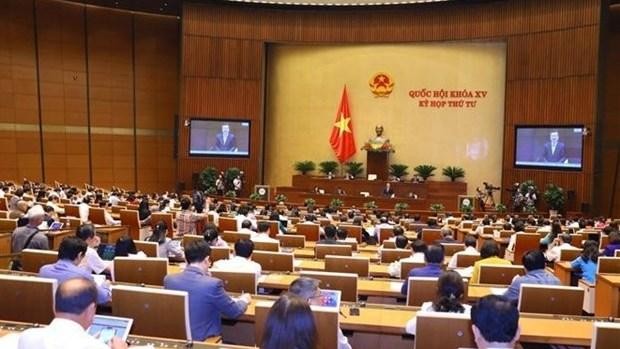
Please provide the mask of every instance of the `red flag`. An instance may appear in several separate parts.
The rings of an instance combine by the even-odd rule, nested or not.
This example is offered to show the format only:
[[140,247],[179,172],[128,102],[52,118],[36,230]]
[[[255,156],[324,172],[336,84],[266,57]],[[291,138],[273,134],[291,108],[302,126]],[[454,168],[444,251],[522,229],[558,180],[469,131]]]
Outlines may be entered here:
[[356,151],[356,148],[354,139],[352,122],[349,107],[346,87],[345,85],[343,92],[339,108],[336,117],[336,121],[333,126],[330,138],[330,144],[338,160],[343,163],[354,155]]

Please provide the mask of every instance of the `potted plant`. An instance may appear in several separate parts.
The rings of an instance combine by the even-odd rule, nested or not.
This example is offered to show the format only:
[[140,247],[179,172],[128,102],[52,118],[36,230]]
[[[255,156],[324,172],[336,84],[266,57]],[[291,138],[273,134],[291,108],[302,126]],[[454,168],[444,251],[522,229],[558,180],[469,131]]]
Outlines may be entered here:
[[240,169],[235,167],[231,167],[226,170],[224,174],[225,184],[226,182],[226,188],[234,188],[234,186],[233,182],[236,177],[240,175],[241,171]]
[[212,167],[207,167],[200,173],[199,177],[199,181],[198,185],[201,190],[208,191],[212,188],[214,193],[216,187],[215,183],[218,176],[218,172],[216,168]]
[[460,211],[464,214],[469,214],[473,212],[473,208],[471,204],[466,204],[462,203],[460,207]]
[[430,205],[430,210],[436,215],[441,212],[445,210],[445,208],[443,204],[439,203],[435,203]]
[[371,201],[363,204],[363,207],[367,210],[373,210],[377,208],[378,208],[378,206],[375,201]]
[[402,164],[394,164],[390,165],[390,175],[400,180],[409,174],[407,170],[409,166]]
[[455,166],[448,166],[442,169],[442,174],[450,178],[452,182],[456,181],[456,179],[465,177],[465,172],[463,168]]
[[295,170],[299,172],[303,175],[307,175],[306,174],[315,170],[316,166],[314,162],[309,160],[305,160],[307,161],[299,161],[294,164],[294,166]]
[[258,193],[256,192],[254,192],[249,195],[249,199],[252,201],[256,201],[261,200],[262,196]]
[[327,176],[331,173],[331,174],[335,174],[337,170],[339,165],[336,161],[324,161],[319,163],[319,171],[323,174]]
[[403,202],[399,202],[395,204],[394,209],[397,214],[399,214],[403,212],[403,211],[408,209],[409,207],[409,205],[407,203]]
[[343,201],[337,198],[335,198],[330,201],[329,207],[335,210],[336,210],[340,209],[343,205],[344,204]]
[[564,193],[564,189],[554,184],[548,184],[547,188],[543,194],[543,198],[549,207],[550,209],[550,216],[557,216],[558,212],[563,210],[565,203],[566,199]]
[[287,201],[287,197],[283,194],[279,194],[275,196],[274,200],[280,204],[282,204]]
[[347,162],[346,164],[345,162],[346,169],[346,173],[352,177],[353,178],[355,178],[360,175],[363,171],[363,163],[359,162]]
[[420,177],[425,181],[430,177],[434,176],[433,172],[437,169],[435,166],[424,164],[420,165],[419,165],[414,168],[416,175]]
[[495,208],[498,213],[502,214],[506,212],[507,212],[507,206],[501,203],[497,203],[499,204],[496,204]]
[[236,198],[236,192],[234,190],[231,190],[227,191],[224,195],[225,197],[232,198]]
[[304,206],[308,207],[309,208],[313,208],[315,206],[316,202],[316,200],[312,198],[306,198],[304,201]]

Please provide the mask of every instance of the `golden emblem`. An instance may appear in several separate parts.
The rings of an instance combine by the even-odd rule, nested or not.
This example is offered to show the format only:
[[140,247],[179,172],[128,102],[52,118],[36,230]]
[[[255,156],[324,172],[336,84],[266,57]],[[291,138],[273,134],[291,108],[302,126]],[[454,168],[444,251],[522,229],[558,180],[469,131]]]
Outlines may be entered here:
[[394,84],[392,77],[388,73],[380,72],[375,74],[370,78],[369,83],[370,88],[372,93],[377,97],[388,97],[393,90]]

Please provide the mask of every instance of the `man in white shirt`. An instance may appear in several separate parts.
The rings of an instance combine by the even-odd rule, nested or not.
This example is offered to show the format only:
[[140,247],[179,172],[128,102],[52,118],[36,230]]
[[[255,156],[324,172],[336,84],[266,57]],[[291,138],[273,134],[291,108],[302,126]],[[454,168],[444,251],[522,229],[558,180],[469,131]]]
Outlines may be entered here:
[[388,267],[388,272],[392,278],[393,277],[400,278],[401,272],[401,263],[403,262],[426,263],[425,254],[427,249],[427,245],[421,240],[415,240],[412,244],[412,255],[409,257],[400,259],[400,260],[392,262]]
[[89,211],[90,207],[89,205],[91,201],[91,197],[87,194],[82,200],[82,202],[78,205],[79,213],[79,217],[82,224],[90,222],[89,221]]
[[380,219],[379,224],[375,226],[374,230],[372,235],[376,237],[377,241],[379,242],[381,241],[380,239],[381,229],[392,229],[393,225],[388,223],[388,218],[384,216],[383,215]]
[[23,332],[18,339],[18,349],[110,349],[123,349],[128,348],[127,344],[118,337],[113,337],[107,345],[86,332],[93,320],[96,310],[97,288],[93,281],[81,278],[74,278],[61,283],[55,294],[55,317],[47,327],[30,329]]
[[235,256],[230,259],[223,259],[216,261],[213,265],[212,270],[231,271],[252,272],[256,274],[257,283],[262,271],[261,265],[251,260],[251,256],[254,249],[254,243],[250,240],[245,239],[243,240],[238,240],[234,246]]
[[564,233],[558,236],[559,241],[560,239],[561,244],[553,247],[546,252],[546,259],[550,262],[556,262],[560,261],[561,250],[578,250],[580,249],[571,245],[572,239],[571,235]]
[[256,236],[256,232],[250,228],[252,228],[252,223],[249,219],[245,219],[242,223],[241,225],[241,229],[237,231],[240,233],[250,234],[250,238],[254,238]]
[[[308,303],[312,305],[314,301],[318,300],[318,296],[320,293],[319,284],[319,280],[314,279],[307,277],[300,277],[292,282],[289,288],[289,292],[298,296],[308,301]],[[340,328],[338,328],[338,349],[351,349],[351,345],[348,343],[348,339],[342,332]]]
[[252,238],[253,241],[270,242],[279,243],[279,240],[271,238],[269,234],[270,232],[270,226],[268,222],[264,221],[261,221],[257,223],[258,227],[258,231]]
[[89,271],[96,274],[101,274],[102,272],[111,273],[112,269],[112,261],[104,261],[98,254],[96,248],[101,244],[100,238],[96,235],[95,228],[92,224],[83,224],[77,229],[76,236],[85,241],[88,245],[86,253],[80,265],[80,267],[84,268]]
[[244,220],[248,220],[252,223],[251,228],[257,229],[257,224],[255,219],[253,219],[248,216],[249,212],[249,207],[245,206],[247,205],[243,205],[238,208],[237,213],[238,214],[234,217],[237,223],[237,231],[240,231],[242,228],[242,224]]
[[453,269],[457,268],[457,262],[458,256],[465,255],[481,255],[476,248],[477,241],[475,236],[467,235],[464,240],[465,249],[454,254],[450,260],[449,265],[448,263],[447,269]]

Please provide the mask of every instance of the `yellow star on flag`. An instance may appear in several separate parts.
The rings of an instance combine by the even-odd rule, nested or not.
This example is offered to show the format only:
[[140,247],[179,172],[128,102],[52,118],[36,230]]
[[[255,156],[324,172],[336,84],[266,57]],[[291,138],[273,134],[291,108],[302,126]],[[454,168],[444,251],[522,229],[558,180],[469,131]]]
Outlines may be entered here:
[[346,132],[352,133],[349,127],[350,119],[352,118],[346,118],[344,114],[342,113],[341,112],[339,120],[333,125],[339,129],[339,136]]

